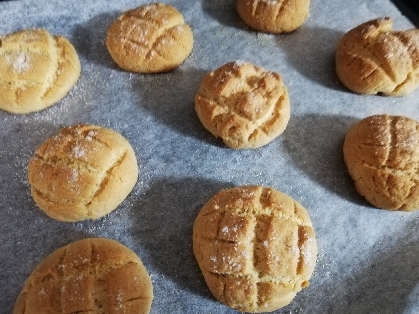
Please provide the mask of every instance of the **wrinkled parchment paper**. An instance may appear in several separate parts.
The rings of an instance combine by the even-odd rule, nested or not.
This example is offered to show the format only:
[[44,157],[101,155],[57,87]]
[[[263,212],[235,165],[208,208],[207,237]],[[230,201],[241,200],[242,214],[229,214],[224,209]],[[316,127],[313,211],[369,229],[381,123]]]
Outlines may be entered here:
[[[215,300],[208,290],[192,253],[191,238],[193,222],[202,205],[220,189],[247,184],[271,186],[291,196],[308,209],[316,232],[319,249],[317,265],[309,287],[300,292],[290,305],[274,313],[419,313],[419,229],[418,213],[389,212],[371,207],[356,191],[343,163],[342,148],[344,135],[352,124],[369,115],[386,113],[407,116],[419,121],[419,89],[403,98],[355,95],[340,85],[334,70],[334,55],[337,42],[346,31],[370,19],[386,16],[393,17],[395,29],[413,28],[412,24],[387,0],[312,1],[309,18],[300,29],[290,34],[276,35],[254,32],[241,21],[231,0],[183,0],[161,1],[176,7],[193,29],[195,42],[192,54],[179,68],[170,73],[150,75],[130,74],[119,69],[108,54],[104,42],[108,26],[121,12],[148,3],[144,1],[0,1],[0,35],[24,28],[43,27],[53,34],[62,34],[73,43],[81,60],[82,72],[78,83],[63,100],[46,110],[26,115],[15,115],[0,111],[0,267],[0,313],[10,313],[27,277],[39,262],[59,247],[86,237],[108,237],[121,242],[139,255],[151,276],[155,293],[151,313],[237,313]],[[64,126],[78,123],[98,124],[118,131],[128,139],[134,148],[140,168],[140,177],[133,191],[116,210],[100,220],[76,223],[61,223],[48,218],[35,204],[31,197],[27,180],[27,164],[37,146]],[[291,119],[284,133],[268,145],[255,150],[230,150],[204,129],[194,112],[194,96],[204,75],[224,64],[236,60],[246,60],[282,75],[291,98]]]

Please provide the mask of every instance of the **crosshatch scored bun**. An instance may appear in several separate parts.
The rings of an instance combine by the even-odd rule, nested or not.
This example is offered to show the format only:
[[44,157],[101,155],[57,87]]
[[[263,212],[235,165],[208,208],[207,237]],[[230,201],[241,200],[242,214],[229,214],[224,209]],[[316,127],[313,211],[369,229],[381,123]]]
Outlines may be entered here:
[[392,210],[411,211],[419,209],[419,123],[407,117],[384,115],[375,115],[366,118],[353,125],[348,132],[345,138],[343,149],[345,162],[358,192],[366,198],[368,202],[379,208]]
[[81,69],[80,62],[76,51],[69,41],[61,36],[53,36],[43,29],[26,29],[0,37],[0,109],[17,114],[24,114],[41,110],[53,105],[64,97],[79,78]]
[[285,306],[291,302],[299,290],[307,286],[316,263],[317,247],[315,235],[310,218],[305,208],[290,197],[272,188],[256,186],[243,186],[220,191],[203,206],[194,223],[193,230],[193,251],[210,291],[219,301],[242,312],[270,312]]
[[336,68],[337,74],[340,80],[346,87],[354,92],[362,94],[375,94],[380,93],[384,95],[398,96],[402,96],[410,93],[419,86],[419,29],[412,29],[404,31],[394,31],[391,18],[380,18],[362,24],[349,31],[343,36],[338,45],[336,53]]
[[284,132],[290,117],[290,103],[287,90],[280,75],[274,72],[267,71],[250,63],[242,61],[228,63],[205,76],[195,97],[195,108],[198,116],[204,127],[216,137],[220,137],[227,146],[236,149],[257,148],[270,142]]
[[144,5],[124,13],[109,27],[106,40],[107,47],[110,54],[119,67],[128,71],[143,73],[155,73],[171,71],[176,68],[188,57],[192,50],[193,46],[193,34],[191,28],[185,22],[181,13],[172,6],[158,3],[152,3],[154,4]]
[[135,186],[138,176],[138,167],[136,157],[133,149],[127,140],[120,134],[112,130],[98,126],[90,125],[76,125],[61,129],[57,135],[48,139],[38,147],[28,166],[28,176],[32,195],[37,205],[50,217],[60,221],[79,221],[88,219],[92,220],[104,216],[115,209],[127,196]]
[[237,11],[244,22],[251,27],[262,32],[279,33],[284,33],[294,31],[302,25],[306,19],[309,13],[310,0],[237,0]]
[[15,304],[14,314],[35,313],[103,313],[146,314],[150,311],[153,295],[153,289],[151,280],[139,257],[132,251],[117,241],[103,238],[90,238],[77,241],[58,249],[48,256],[36,267],[27,280]]

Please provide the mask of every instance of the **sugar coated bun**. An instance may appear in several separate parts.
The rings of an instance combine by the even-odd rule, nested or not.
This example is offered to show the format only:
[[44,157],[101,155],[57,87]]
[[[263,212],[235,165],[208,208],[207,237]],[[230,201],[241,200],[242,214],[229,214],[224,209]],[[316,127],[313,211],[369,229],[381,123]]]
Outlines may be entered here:
[[31,186],[31,193],[37,205],[50,217],[60,221],[74,222],[88,219],[92,220],[103,216],[114,210],[127,196],[131,191],[136,183],[138,175],[138,168],[135,154],[129,142],[121,135],[113,130],[93,125],[77,125],[61,129],[57,135],[48,139],[38,147],[28,166],[28,179]]
[[236,149],[257,148],[270,142],[284,132],[290,117],[290,103],[287,90],[280,75],[274,72],[267,71],[248,62],[238,61],[228,63],[205,76],[195,97],[195,108],[198,116],[204,127],[216,137],[220,137],[227,146]]
[[419,29],[412,29],[404,31],[393,31],[391,18],[380,18],[362,24],[356,27],[345,34],[340,41],[337,48],[335,61],[337,74],[341,82],[349,89],[354,92],[361,94],[379,94],[395,96],[402,96],[410,93],[419,86]]
[[166,72],[176,68],[188,57],[192,50],[193,46],[193,36],[191,28],[185,22],[181,13],[172,6],[158,3],[154,3],[147,5],[143,5],[135,9],[126,12],[119,16],[117,20],[112,23],[107,32],[106,45],[110,54],[119,67],[127,71],[143,73],[153,73]]
[[53,36],[43,29],[26,29],[0,37],[0,109],[17,114],[24,114],[42,110],[61,100],[69,91],[79,78],[81,69],[80,62],[77,53],[71,43],[65,38],[61,36]]
[[367,201],[379,208],[391,210],[412,211],[419,209],[419,123],[409,118],[399,116],[375,115],[366,118],[353,125],[346,135],[343,148],[345,163],[359,193],[365,197]]
[[257,186],[243,186],[220,191],[205,204],[199,213],[193,225],[193,251],[210,291],[218,300],[235,309],[244,312],[268,312],[276,310],[289,304],[301,289],[307,287],[316,263],[317,249],[315,235],[310,218],[305,208],[290,197],[272,188]]
[[153,289],[151,280],[139,257],[132,251],[120,243],[113,240],[101,238],[90,238],[77,241],[58,249],[48,256],[36,267],[27,280],[15,304],[14,314],[35,313],[86,313],[99,314],[104,313],[145,314],[149,313],[153,296]]
[[251,27],[262,32],[277,33],[284,33],[294,31],[302,25],[306,19],[309,13],[310,0],[237,0],[236,8],[240,16],[245,23]]

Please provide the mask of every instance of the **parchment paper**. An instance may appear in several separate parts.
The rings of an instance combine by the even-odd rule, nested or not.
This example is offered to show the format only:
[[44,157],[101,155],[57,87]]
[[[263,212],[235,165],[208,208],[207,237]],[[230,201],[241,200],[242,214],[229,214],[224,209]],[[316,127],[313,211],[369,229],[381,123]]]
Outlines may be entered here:
[[[26,279],[38,263],[57,248],[77,240],[89,237],[108,237],[121,242],[139,255],[151,276],[155,293],[151,313],[237,313],[215,300],[207,288],[192,252],[191,237],[193,222],[202,205],[221,189],[246,184],[256,184],[274,187],[299,201],[309,212],[316,232],[319,249],[317,265],[309,287],[300,292],[290,305],[274,313],[419,313],[419,252],[418,213],[400,213],[376,209],[358,195],[346,170],[342,154],[343,138],[350,126],[366,116],[385,113],[406,116],[419,120],[419,89],[405,97],[360,96],[350,92],[338,81],[334,69],[334,55],[337,43],[346,31],[370,19],[385,16],[393,17],[396,29],[413,28],[412,24],[387,0],[312,1],[309,18],[300,29],[290,34],[276,35],[254,32],[242,22],[235,10],[235,0],[183,0],[161,1],[176,7],[193,29],[195,42],[192,54],[179,68],[170,73],[150,75],[130,74],[119,69],[108,54],[104,42],[108,26],[123,11],[148,3],[144,1],[55,1],[38,0],[0,2],[0,35],[24,28],[43,27],[53,34],[61,34],[71,41],[79,54],[83,72],[76,85],[64,99],[48,109],[28,115],[15,115],[0,111],[0,313],[10,313]],[[27,165],[37,146],[58,132],[61,127],[78,123],[93,123],[113,129],[124,135],[134,147],[140,168],[140,177],[133,191],[116,210],[100,220],[76,223],[61,223],[48,218],[32,201],[27,180]],[[204,74],[234,60],[246,60],[282,75],[291,98],[291,119],[284,133],[268,145],[255,150],[231,150],[202,127],[194,110],[194,97]]]

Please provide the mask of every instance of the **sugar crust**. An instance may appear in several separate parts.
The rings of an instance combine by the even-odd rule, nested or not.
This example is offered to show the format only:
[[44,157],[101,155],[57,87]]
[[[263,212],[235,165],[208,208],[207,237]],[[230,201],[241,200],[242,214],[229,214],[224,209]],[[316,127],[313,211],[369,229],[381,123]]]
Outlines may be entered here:
[[56,250],[39,263],[28,278],[15,304],[13,314],[36,313],[104,313],[145,314],[149,313],[153,297],[153,289],[151,279],[140,258],[131,250],[117,241],[103,238],[87,238],[69,244]]
[[365,197],[367,201],[379,208],[391,210],[412,211],[419,209],[419,123],[412,119],[400,116],[393,116],[384,114],[366,117],[352,126],[346,135],[343,147],[344,159],[350,175],[354,181],[357,191]]
[[284,132],[290,117],[290,102],[287,89],[283,82],[282,77],[277,73],[268,71],[251,63],[238,60],[224,65],[206,75],[203,80],[195,97],[195,109],[200,120],[204,126],[208,130],[216,137],[220,137],[228,147],[238,149],[256,148],[267,144]]
[[80,75],[81,67],[78,55],[72,44],[64,37],[51,35],[46,29],[25,29],[0,37],[0,109],[16,114],[25,114],[42,110],[54,104],[63,98],[76,83]]
[[133,149],[127,140],[120,134],[112,130],[98,126],[81,124],[64,128],[56,135],[48,139],[36,149],[34,156],[30,159],[28,167],[28,178],[31,188],[31,193],[37,205],[49,216],[57,220],[71,222],[85,220],[93,220],[101,217],[113,211],[128,195],[136,183],[138,176],[138,167],[136,157]]
[[236,7],[237,11],[244,22],[251,27],[259,31],[273,33],[286,33],[294,31],[300,27],[308,17],[309,12],[310,0],[237,0]]
[[391,18],[385,17],[366,22],[354,28],[346,33],[339,42],[335,55],[336,72],[341,82],[350,90],[356,93],[363,94],[381,94],[391,96],[403,96],[409,94],[419,86],[419,29],[412,29],[404,31],[397,31],[393,30],[393,22]]
[[143,5],[137,8],[125,12],[121,15],[112,23],[107,32],[106,45],[111,56],[118,66],[127,71],[143,73],[157,73],[170,71],[178,67],[191,53],[193,46],[193,34],[189,25],[185,23],[183,16],[179,11],[172,6],[159,3],[152,3],[154,4]]
[[289,304],[302,288],[307,287],[316,263],[317,247],[315,235],[309,215],[305,208],[290,197],[274,189],[260,186],[243,186],[220,191],[207,202],[200,211],[193,225],[193,251],[210,291],[218,300],[235,309],[245,312],[266,312],[273,311]]

